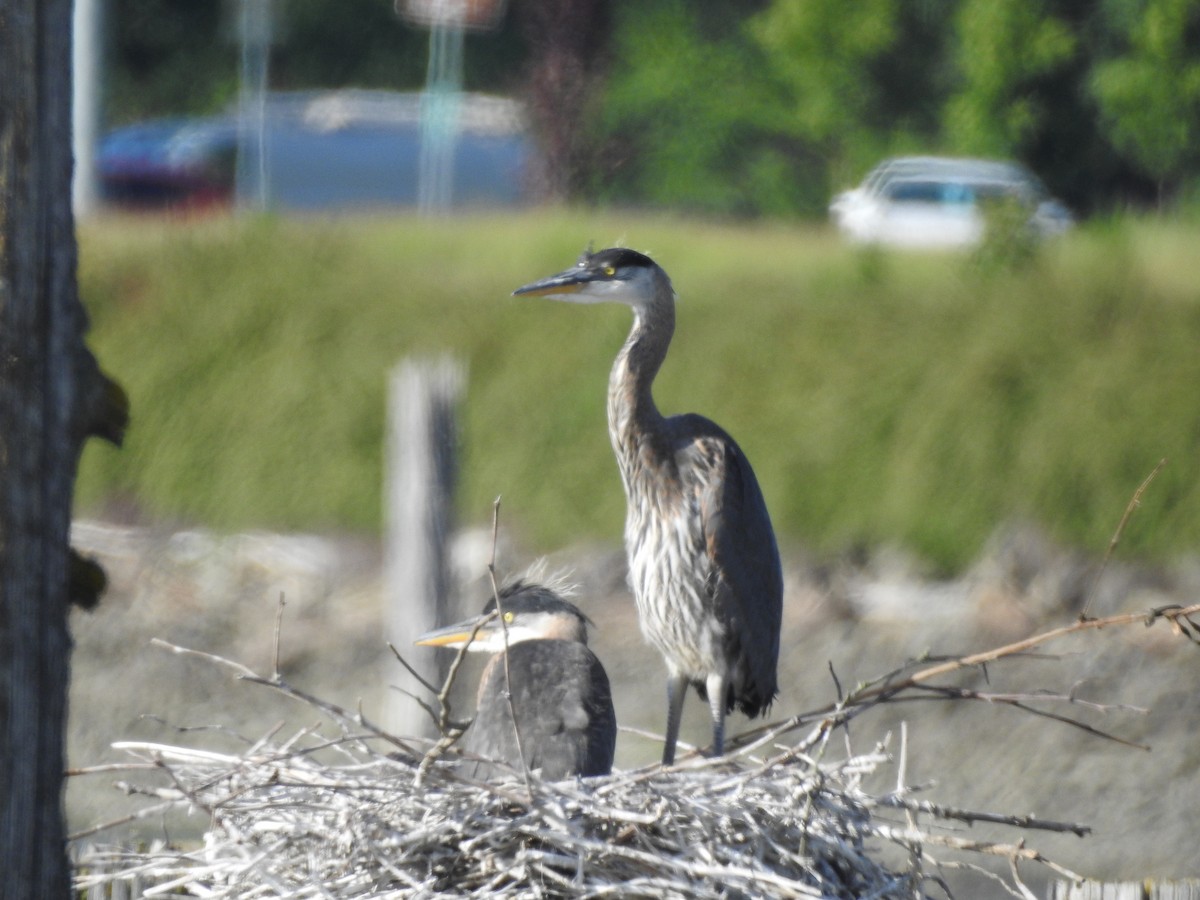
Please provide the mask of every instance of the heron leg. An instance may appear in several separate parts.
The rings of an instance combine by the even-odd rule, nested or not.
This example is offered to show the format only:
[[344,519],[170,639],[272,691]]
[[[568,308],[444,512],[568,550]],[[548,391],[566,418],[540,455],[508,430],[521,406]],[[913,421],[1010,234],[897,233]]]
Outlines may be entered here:
[[662,765],[672,765],[674,759],[681,719],[683,705],[688,685],[687,677],[673,672],[668,675],[667,688],[668,712],[666,734],[662,761]]
[[726,705],[725,688],[725,678],[722,674],[712,673],[707,676],[706,683],[706,689],[712,722],[713,734],[712,752],[715,757],[723,755],[725,709]]

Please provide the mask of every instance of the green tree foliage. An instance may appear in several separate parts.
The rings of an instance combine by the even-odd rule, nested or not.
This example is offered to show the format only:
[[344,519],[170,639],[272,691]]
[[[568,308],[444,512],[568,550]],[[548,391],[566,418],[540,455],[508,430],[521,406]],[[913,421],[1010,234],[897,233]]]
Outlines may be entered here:
[[710,23],[693,4],[674,1],[623,6],[619,8],[611,73],[596,120],[596,137],[605,147],[602,177],[592,187],[599,199],[688,208],[723,213],[783,213],[818,208],[826,201],[823,192],[811,190],[812,179],[803,172],[804,146],[791,136],[773,84],[765,76],[757,49],[731,14],[722,11],[719,36],[710,36]]
[[874,0],[848,4],[832,0],[776,0],[749,25],[771,71],[782,87],[790,131],[819,148],[832,186],[857,176],[887,153],[929,148],[938,144],[937,98],[944,95],[948,74],[945,47],[949,33],[944,20],[949,2]]
[[1068,26],[1051,15],[1048,0],[963,0],[957,14],[957,47],[955,55],[961,82],[948,103],[944,125],[950,143],[961,151],[978,154],[1021,155],[1045,126],[1050,112],[1042,84],[1058,75],[1074,56],[1076,41]]
[[236,92],[237,58],[235,46],[224,38],[222,5],[208,0],[110,0],[107,11],[110,23],[110,59],[106,101],[108,122],[120,124],[154,116],[212,112],[231,99]]
[[1131,21],[1126,52],[1098,66],[1091,82],[1113,141],[1141,170],[1159,184],[1160,189],[1183,178],[1190,171],[1193,175],[1200,158],[1200,5],[1194,0],[1148,0],[1141,16]]
[[897,0],[864,0],[849,5],[837,0],[779,0],[753,21],[752,32],[764,51],[773,73],[785,88],[793,131],[816,144],[836,168],[845,168],[855,154],[872,157],[881,149],[880,121],[884,98],[883,86],[870,77],[871,64],[894,46],[897,35]]

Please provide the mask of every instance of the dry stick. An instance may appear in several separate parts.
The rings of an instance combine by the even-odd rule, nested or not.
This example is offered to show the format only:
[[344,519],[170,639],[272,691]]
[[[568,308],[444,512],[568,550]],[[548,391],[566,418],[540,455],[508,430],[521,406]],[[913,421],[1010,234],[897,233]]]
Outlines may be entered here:
[[443,736],[452,731],[457,732],[456,739],[471,724],[451,721],[452,711],[449,696],[470,646],[484,626],[495,618],[495,612],[475,623],[463,646],[458,649],[449,669],[444,683],[440,689],[429,682],[409,663],[392,643],[388,642],[388,646],[396,658],[406,669],[430,693],[435,695],[439,703],[439,713],[434,713],[431,706],[412,693],[403,689],[395,688],[415,700],[431,717]]
[[531,801],[533,796],[533,789],[512,695],[512,683],[509,662],[509,636],[508,625],[499,595],[495,572],[495,568],[500,502],[501,498],[497,495],[493,505],[492,542],[491,556],[487,569],[495,603],[502,627],[504,642],[503,660],[505,679],[505,694],[513,726],[522,772]]
[[1146,612],[1120,614],[1104,618],[1081,620],[993,649],[961,657],[922,669],[898,681],[886,680],[850,693],[846,699],[805,713],[800,713],[781,723],[767,723],[742,733],[734,739],[735,745],[741,745],[772,729],[781,734],[822,718],[821,728],[834,728],[846,714],[857,711],[871,702],[892,700],[899,694],[934,678],[965,669],[979,666],[1021,653],[1046,642],[1082,631],[1128,625],[1140,622],[1148,626],[1158,619],[1169,620],[1177,631],[1196,643],[1200,643],[1200,638],[1195,633],[1200,626],[1189,618],[1200,614],[1200,604],[1185,606],[1174,605],[1152,609]]
[[[1111,626],[1122,626],[1139,622],[1148,625],[1158,618],[1164,618],[1173,621],[1200,613],[1200,603],[1186,607],[1164,607],[1145,612],[1120,614],[1104,618],[1076,622],[991,650],[966,656],[916,672],[901,685],[917,684],[938,676],[965,668],[974,667],[1025,651],[1048,641],[1077,632],[1090,629],[1098,630]],[[868,692],[871,696],[886,693],[889,688],[881,687]]]
[[[1022,859],[1040,863],[1072,880],[1079,881],[1082,877],[1045,857],[1036,849],[1026,847],[1022,844],[1006,844],[988,841],[977,841],[948,835],[932,834],[924,834],[915,836],[926,842],[953,849],[1009,858]],[[903,830],[884,825],[879,825],[879,834],[898,843],[912,838]]]
[[1082,824],[1041,819],[1034,816],[1003,814],[964,810],[953,807],[945,806],[922,800],[916,800],[893,793],[874,799],[877,805],[915,811],[932,815],[937,818],[958,820],[970,825],[979,822],[1005,825],[1028,830],[1037,830],[1064,833],[1069,832],[1083,838],[1092,832],[1091,827]]
[[[494,615],[477,621],[467,640],[457,652],[440,691],[436,691],[440,712],[434,719],[441,736],[437,742],[425,755],[417,769],[416,784],[420,785],[433,763],[461,738],[470,724],[463,725],[451,722],[451,706],[449,695],[457,678],[458,673],[472,643],[483,626],[493,619]],[[436,690],[413,670],[393,646],[388,643],[397,657],[432,693]],[[413,698],[433,716],[431,708],[418,698]]]
[[[407,661],[391,641],[386,644],[395,657],[415,679],[419,682],[421,686],[431,694],[436,695],[440,692],[438,688],[426,679],[410,664]],[[405,690],[404,693],[416,699],[415,695]],[[429,710],[428,705],[422,703],[422,706]],[[433,716],[435,723],[437,720],[437,715]]]
[[[1200,612],[1200,605],[1163,607],[1144,613],[1123,614],[1101,619],[1086,618],[1090,599],[1078,621],[989,651],[957,658],[918,671],[898,682],[891,681],[891,676],[885,676],[881,683],[854,692],[844,701],[840,701],[812,712],[795,716],[779,734],[819,717],[825,717],[822,727],[834,727],[848,714],[838,711],[847,709],[854,714],[871,701],[887,702],[903,692],[933,678],[966,668],[985,665],[992,661],[1022,653],[1047,641],[1086,629],[1130,624],[1142,620],[1147,626],[1160,617],[1168,619],[1177,631],[1195,643],[1200,643],[1200,627],[1188,618]],[[1142,495],[1167,462],[1164,457],[1138,488],[1128,505],[1108,548],[1100,572],[1114,551],[1133,512],[1139,506]],[[1141,746],[1105,733],[1072,719],[1057,716],[1020,706],[1028,711],[1051,717],[1091,732],[1133,746]],[[768,724],[739,735],[735,742],[751,740],[772,727]]]
[[300,700],[320,710],[336,721],[352,723],[369,731],[372,735],[389,743],[406,753],[412,760],[422,756],[413,747],[370,722],[361,714],[354,716],[338,705],[317,698],[279,679],[263,677],[241,664],[218,655],[180,646],[159,638],[151,638],[151,644],[165,649],[178,655],[193,656],[204,659],[233,670],[244,681],[273,688],[287,696]]
[[[128,824],[166,812],[178,805],[178,800],[167,800],[167,801],[103,822],[68,835],[66,839],[69,842],[92,836],[108,829]],[[150,764],[152,768],[160,768],[154,764]]]
[[[401,693],[418,704],[436,725],[439,720],[439,713],[435,713],[431,705],[427,703],[419,696],[412,692],[394,685],[389,685],[390,688]],[[432,693],[437,691],[406,662],[392,643],[388,642],[387,645],[399,662],[415,677],[419,680],[424,687]]]
[[973,700],[985,702],[994,705],[1005,705],[1033,715],[1050,719],[1081,730],[1096,737],[1107,739],[1132,748],[1149,751],[1151,748],[1147,745],[1131,741],[1068,716],[1030,706],[1026,701],[1031,699],[1054,700],[1071,704],[1078,702],[1068,696],[1047,694],[1016,695],[994,694],[953,686],[925,685],[915,685],[916,689],[929,692],[926,696],[911,698],[897,698],[916,700],[922,699],[937,700]]
[[1013,884],[1019,889],[1022,900],[1037,900],[1036,896],[1031,892],[1021,879],[1018,866],[1018,859],[1015,854],[1009,858],[1010,871],[1012,876]]
[[445,733],[450,724],[451,707],[449,697],[450,692],[457,678],[458,673],[469,651],[470,644],[475,640],[480,630],[493,619],[495,615],[479,620],[472,629],[467,641],[464,645],[456,654],[448,671],[446,680],[441,690],[436,694],[442,714],[438,721],[439,730]]
[[284,592],[280,591],[276,615],[273,641],[272,664],[272,671],[274,680],[280,680],[281,676],[279,663],[280,657],[280,644],[281,630],[284,607],[286,602]]
[[[900,748],[897,771],[896,796],[901,795],[907,791],[907,771],[908,747],[907,720],[902,720],[900,724]],[[911,877],[915,886],[922,873],[921,861],[923,856],[922,844],[918,842],[909,846],[910,854]],[[906,821],[910,830],[915,833],[919,833],[916,810],[911,807],[905,807]]]
[[[185,726],[178,725],[158,715],[147,713],[143,713],[138,716],[139,721],[150,721],[175,732],[182,734],[197,732],[210,732],[225,735],[235,739],[241,743],[251,747],[257,742],[250,739],[236,731],[226,726],[218,724]],[[281,722],[276,725],[275,731],[286,723]]]
[[1080,614],[1080,619],[1086,619],[1099,582],[1122,536],[1123,532],[1135,509],[1139,507],[1142,495],[1162,469],[1168,461],[1164,457],[1144,480],[1134,493],[1121,518],[1111,540],[1094,579],[1083,608]]

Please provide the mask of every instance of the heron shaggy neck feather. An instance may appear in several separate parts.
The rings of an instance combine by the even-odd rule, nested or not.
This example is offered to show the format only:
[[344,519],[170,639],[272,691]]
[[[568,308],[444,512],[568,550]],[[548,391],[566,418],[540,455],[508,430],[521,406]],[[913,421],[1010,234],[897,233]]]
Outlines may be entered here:
[[675,307],[674,292],[666,275],[658,270],[654,294],[648,302],[634,306],[634,324],[611,370],[608,395],[608,418],[614,450],[619,462],[627,493],[631,491],[636,471],[645,471],[647,461],[641,457],[648,454],[663,462],[671,456],[665,428],[665,420],[655,404],[652,393],[653,382],[666,356],[675,326]]

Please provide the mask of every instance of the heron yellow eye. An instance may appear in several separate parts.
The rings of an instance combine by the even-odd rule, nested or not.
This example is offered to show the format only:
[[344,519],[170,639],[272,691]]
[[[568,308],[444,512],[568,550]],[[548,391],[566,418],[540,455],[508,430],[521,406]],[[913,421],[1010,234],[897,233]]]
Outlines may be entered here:
[[504,612],[504,619],[506,623],[511,623],[514,619],[514,614],[511,612]]
[[611,266],[607,266],[604,270],[604,274],[610,277],[614,275],[616,271],[615,268]]

